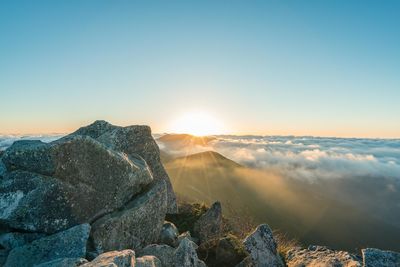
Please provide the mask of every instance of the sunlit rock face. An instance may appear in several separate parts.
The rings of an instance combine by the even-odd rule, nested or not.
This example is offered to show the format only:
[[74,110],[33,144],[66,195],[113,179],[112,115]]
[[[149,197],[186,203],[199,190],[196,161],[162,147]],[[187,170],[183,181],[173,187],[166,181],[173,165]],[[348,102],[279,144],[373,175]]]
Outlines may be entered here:
[[324,246],[310,246],[307,248],[294,248],[289,251],[287,257],[287,264],[289,267],[304,266],[332,266],[355,267],[362,267],[361,259],[355,255],[345,251],[339,251],[330,249]]
[[243,242],[246,249],[250,255],[253,265],[261,267],[263,266],[280,267],[284,266],[283,262],[277,252],[277,245],[271,230],[267,224],[262,224],[257,227],[251,234],[247,236]]
[[144,159],[148,165],[155,181],[165,181],[167,188],[167,213],[177,213],[177,207],[175,195],[169,178],[161,162],[159,148],[152,136],[150,127],[141,125],[122,127],[112,125],[105,121],[97,121],[90,125],[79,129],[70,135],[71,136],[77,135],[88,136],[107,146],[109,148],[115,151],[119,151],[125,153],[132,160],[139,157]]

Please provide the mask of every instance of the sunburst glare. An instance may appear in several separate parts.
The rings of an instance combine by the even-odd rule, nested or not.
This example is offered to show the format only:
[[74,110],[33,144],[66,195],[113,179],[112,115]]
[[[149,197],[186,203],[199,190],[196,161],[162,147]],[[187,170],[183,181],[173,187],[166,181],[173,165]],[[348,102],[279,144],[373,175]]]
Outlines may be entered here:
[[217,134],[221,134],[225,132],[223,125],[216,117],[209,114],[205,112],[190,112],[183,115],[174,121],[169,128],[171,132],[178,133],[186,133],[191,134],[197,136],[201,136]]

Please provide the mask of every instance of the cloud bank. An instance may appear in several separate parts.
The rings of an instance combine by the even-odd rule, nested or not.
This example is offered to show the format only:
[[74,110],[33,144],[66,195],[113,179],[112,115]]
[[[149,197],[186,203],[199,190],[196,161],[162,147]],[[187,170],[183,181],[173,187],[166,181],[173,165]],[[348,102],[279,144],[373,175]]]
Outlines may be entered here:
[[400,139],[368,139],[346,138],[303,137],[285,136],[226,136],[219,136],[207,146],[193,146],[182,150],[160,143],[160,148],[174,155],[181,155],[210,150],[214,150],[243,165],[254,168],[272,170],[282,173],[287,177],[311,180],[322,178],[375,177],[395,178],[400,180]]

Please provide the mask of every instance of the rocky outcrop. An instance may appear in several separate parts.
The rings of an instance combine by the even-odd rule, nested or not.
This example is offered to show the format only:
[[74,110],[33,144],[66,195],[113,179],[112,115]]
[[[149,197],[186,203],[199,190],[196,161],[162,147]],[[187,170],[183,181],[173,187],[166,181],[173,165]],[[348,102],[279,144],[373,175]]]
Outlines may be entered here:
[[8,256],[5,267],[13,267],[17,266],[22,267],[29,267],[61,258],[84,258],[86,255],[86,248],[90,230],[90,225],[86,224],[82,224],[69,229],[34,241],[25,245],[12,249]]
[[360,260],[356,256],[344,251],[339,251],[333,250],[323,246],[310,246],[307,248],[296,248],[289,250],[287,254],[286,261],[288,267],[307,266],[327,266],[358,267],[362,267]]
[[160,234],[159,241],[161,244],[165,244],[170,246],[175,247],[178,245],[178,237],[179,233],[178,230],[174,224],[170,222],[166,221],[165,221],[162,227]]
[[125,206],[122,210],[111,213],[101,218],[92,224],[92,230],[91,237],[96,251],[101,253],[105,251],[126,249],[124,248],[138,249],[158,240],[159,234],[161,230],[167,208],[167,188],[163,180],[152,187],[146,192],[136,198]]
[[210,241],[215,238],[217,238],[221,235],[222,221],[222,210],[220,202],[215,202],[196,222],[194,225],[194,234],[199,238],[201,243]]
[[[67,233],[77,225],[86,224],[92,225],[91,237],[88,246],[89,252],[82,255],[59,255],[59,264],[72,261],[66,258],[95,257],[102,252],[130,249],[139,249],[158,241],[163,223],[167,212],[176,212],[175,197],[168,177],[161,163],[158,147],[151,135],[150,127],[144,126],[117,127],[103,121],[98,121],[60,139],[49,143],[38,141],[17,141],[0,156],[0,226],[3,233],[0,237],[0,262],[6,259],[9,252],[7,264],[20,260],[19,255],[32,244],[38,244],[55,235]],[[58,253],[59,247],[52,248],[47,242],[48,246],[35,246],[36,256],[24,263],[28,266],[51,261],[53,253]],[[40,258],[41,253],[47,253],[50,258]],[[66,247],[65,253],[71,248]]]
[[254,232],[247,236],[243,243],[251,257],[254,266],[264,266],[279,267],[283,266],[283,262],[277,252],[277,245],[271,230],[267,224],[262,224],[257,227]]
[[363,263],[365,267],[373,267],[377,266],[382,267],[399,267],[400,265],[400,253],[391,251],[385,251],[377,249],[372,248],[368,248],[362,250]]
[[167,209],[168,213],[177,213],[177,207],[176,200],[170,180],[160,160],[160,152],[157,144],[152,136],[150,127],[137,125],[135,126],[121,127],[112,125],[104,121],[97,121],[90,125],[79,129],[70,135],[88,136],[105,145],[115,151],[123,152],[131,158],[143,158],[149,166],[155,180],[156,181],[165,181],[167,188]]

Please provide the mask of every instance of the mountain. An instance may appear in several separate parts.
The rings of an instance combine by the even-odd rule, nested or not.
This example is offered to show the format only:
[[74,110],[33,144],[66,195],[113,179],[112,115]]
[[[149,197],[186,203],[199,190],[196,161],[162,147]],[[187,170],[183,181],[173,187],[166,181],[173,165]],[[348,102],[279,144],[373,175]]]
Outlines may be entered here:
[[203,168],[206,166],[210,168],[217,168],[221,167],[226,169],[244,167],[237,163],[214,151],[204,151],[206,152],[201,152],[189,155],[176,158],[172,160],[171,159],[167,160],[166,165],[168,169],[176,168],[180,168],[183,166],[189,166],[192,168]]

